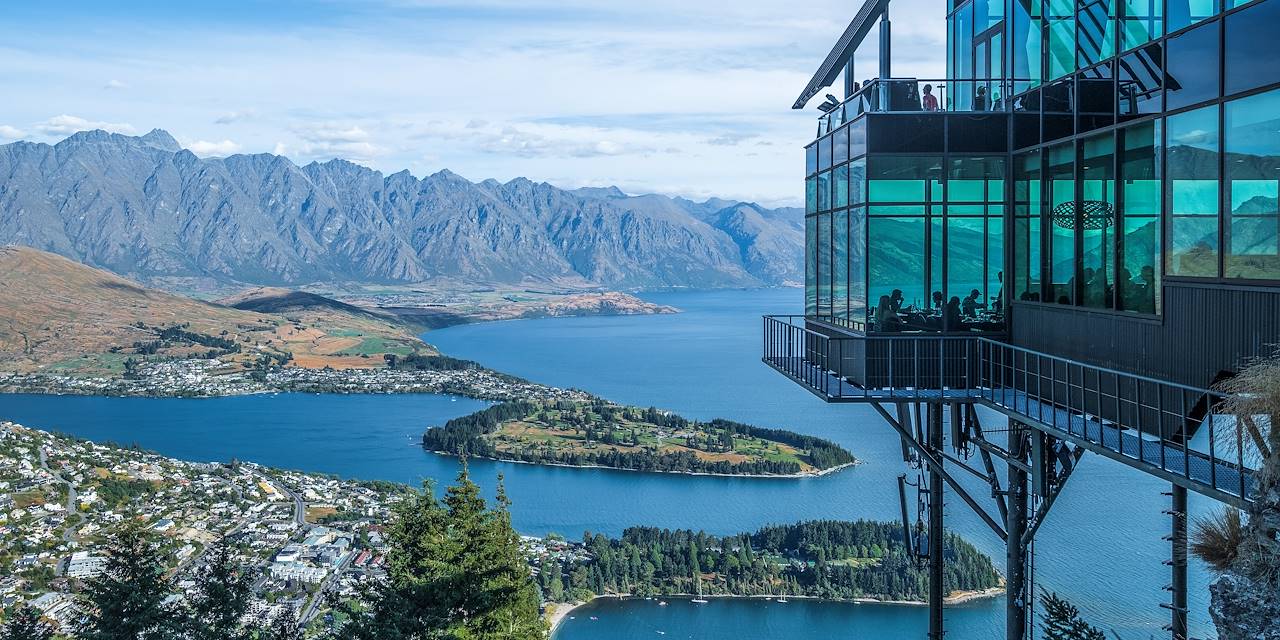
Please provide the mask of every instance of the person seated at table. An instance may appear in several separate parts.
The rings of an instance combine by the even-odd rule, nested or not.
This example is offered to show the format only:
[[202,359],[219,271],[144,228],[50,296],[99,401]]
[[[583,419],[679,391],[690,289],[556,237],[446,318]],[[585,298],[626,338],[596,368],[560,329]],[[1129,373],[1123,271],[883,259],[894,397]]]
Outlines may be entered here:
[[875,321],[877,330],[885,332],[896,332],[901,330],[904,324],[903,320],[894,309],[892,303],[890,296],[882,295],[878,302],[875,313]]
[[889,297],[892,310],[897,314],[901,312],[902,306],[905,299],[902,290],[898,289],[894,289]]
[[940,291],[934,291],[932,294],[932,300],[930,308],[933,309],[942,310],[945,306],[943,293]]
[[943,314],[943,330],[949,332],[964,330],[961,308],[961,299],[957,296],[953,296],[946,304]]
[[980,301],[981,293],[978,289],[973,289],[963,302],[963,316],[973,318],[977,316],[977,310],[980,308],[986,309],[986,304]]

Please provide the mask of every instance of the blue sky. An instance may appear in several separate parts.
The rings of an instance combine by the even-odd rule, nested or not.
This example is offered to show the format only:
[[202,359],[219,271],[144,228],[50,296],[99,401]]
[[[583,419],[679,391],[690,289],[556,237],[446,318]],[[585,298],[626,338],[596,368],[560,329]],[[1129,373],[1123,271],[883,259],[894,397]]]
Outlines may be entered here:
[[[419,176],[448,168],[471,179],[526,177],[567,187],[617,185],[629,192],[731,197],[773,204],[797,204],[801,198],[802,145],[813,133],[817,111],[794,112],[788,107],[856,10],[859,1],[816,0],[802,5],[780,1],[409,0],[304,2],[277,0],[270,2],[93,2],[7,3],[0,21],[0,85],[0,143],[23,139],[52,143],[79,129],[97,128],[139,134],[162,127],[200,156],[274,152],[303,163],[341,156],[388,173],[406,169]],[[943,68],[944,3],[900,0],[894,4],[894,75],[940,76]],[[875,59],[860,56],[857,65],[870,77]]]

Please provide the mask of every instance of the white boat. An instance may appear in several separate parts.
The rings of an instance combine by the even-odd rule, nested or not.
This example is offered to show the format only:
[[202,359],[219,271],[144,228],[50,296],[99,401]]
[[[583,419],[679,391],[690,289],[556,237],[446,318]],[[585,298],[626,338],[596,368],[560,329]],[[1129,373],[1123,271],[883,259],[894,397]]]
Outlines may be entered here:
[[692,603],[699,604],[705,604],[709,602],[705,599],[703,599],[701,584],[701,578],[699,573],[697,576],[697,585],[698,597],[691,600]]

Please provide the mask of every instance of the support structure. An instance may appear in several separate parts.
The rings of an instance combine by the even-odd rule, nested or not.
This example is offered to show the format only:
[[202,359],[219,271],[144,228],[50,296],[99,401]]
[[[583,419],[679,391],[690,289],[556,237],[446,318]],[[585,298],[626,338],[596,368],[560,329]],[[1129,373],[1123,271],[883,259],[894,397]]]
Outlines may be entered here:
[[[1008,469],[1006,527],[1009,537],[1006,556],[1007,606],[1006,640],[1018,640],[1027,637],[1027,600],[1030,594],[1026,571],[1026,547],[1020,543],[1027,529],[1028,495],[1027,491],[1028,475],[1023,465],[1009,464]],[[1021,462],[1025,457],[1026,429],[1010,418],[1008,430],[1008,451],[1011,457]]]
[[1187,614],[1188,610],[1188,582],[1187,489],[1174,484],[1171,491],[1171,507],[1167,512],[1171,520],[1171,534],[1167,537],[1171,544],[1171,582],[1169,588],[1172,595],[1169,607],[1171,611],[1171,623],[1169,629],[1173,640],[1186,640],[1188,632]]
[[927,408],[928,447],[938,459],[937,464],[931,464],[928,485],[929,495],[929,592],[930,624],[929,639],[934,640],[944,640],[943,614],[944,588],[943,582],[944,570],[944,489],[941,457],[944,441],[942,405],[930,403]]

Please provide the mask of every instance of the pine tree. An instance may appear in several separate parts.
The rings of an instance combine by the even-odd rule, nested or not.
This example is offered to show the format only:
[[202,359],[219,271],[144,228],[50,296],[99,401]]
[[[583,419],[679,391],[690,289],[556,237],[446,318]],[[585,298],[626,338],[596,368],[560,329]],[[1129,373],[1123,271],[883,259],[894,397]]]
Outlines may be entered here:
[[305,635],[299,624],[295,611],[291,608],[285,607],[283,611],[275,617],[266,633],[260,636],[260,640],[304,640]]
[[535,584],[519,549],[519,538],[511,526],[506,493],[500,489],[498,509],[489,511],[477,485],[470,480],[465,463],[455,485],[448,489],[443,500],[436,500],[429,483],[422,492],[400,503],[387,537],[391,547],[387,555],[388,580],[366,596],[370,606],[363,612],[355,612],[352,621],[342,631],[343,638],[387,640],[429,638],[453,638],[473,640],[529,640],[545,638],[546,627],[540,616]]
[[1040,598],[1041,605],[1044,609],[1043,621],[1041,625],[1046,640],[1105,640],[1105,636],[1102,631],[1088,624],[1080,618],[1078,608],[1060,597],[1056,593],[1042,592]]
[[248,640],[249,634],[241,623],[241,618],[248,609],[251,587],[250,578],[235,564],[230,543],[223,537],[211,551],[206,569],[197,579],[197,592],[192,601],[189,633],[192,640]]
[[40,611],[33,607],[24,605],[16,610],[0,630],[0,640],[51,640],[54,635],[54,630],[42,617]]
[[134,517],[127,517],[110,538],[106,546],[107,559],[102,574],[85,582],[85,593],[88,605],[79,635],[84,640],[167,640],[181,636],[182,620],[175,607],[165,602],[171,593],[171,584],[165,574],[164,559],[158,543],[144,523]]

